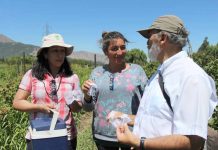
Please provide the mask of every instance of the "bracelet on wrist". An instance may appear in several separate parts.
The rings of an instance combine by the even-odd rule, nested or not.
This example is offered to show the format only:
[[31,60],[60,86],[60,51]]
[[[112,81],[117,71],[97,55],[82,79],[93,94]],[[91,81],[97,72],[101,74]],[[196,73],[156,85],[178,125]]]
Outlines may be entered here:
[[145,150],[144,145],[144,141],[146,138],[145,137],[141,137],[140,140],[140,145],[139,149],[141,150]]

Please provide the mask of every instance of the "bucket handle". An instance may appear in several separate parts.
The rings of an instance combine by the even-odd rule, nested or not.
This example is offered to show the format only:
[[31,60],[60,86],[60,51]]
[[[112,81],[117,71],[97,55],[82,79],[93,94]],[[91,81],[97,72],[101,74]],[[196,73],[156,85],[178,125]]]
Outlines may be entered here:
[[59,112],[54,109],[50,109],[50,110],[53,114],[52,121],[51,119],[50,131],[53,131],[57,122],[59,114]]

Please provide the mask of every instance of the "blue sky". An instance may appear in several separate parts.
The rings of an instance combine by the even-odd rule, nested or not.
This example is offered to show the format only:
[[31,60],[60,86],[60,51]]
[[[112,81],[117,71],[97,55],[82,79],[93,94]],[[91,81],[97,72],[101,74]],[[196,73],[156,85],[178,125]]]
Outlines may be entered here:
[[144,50],[147,54],[146,40],[135,31],[146,28],[159,16],[169,14],[178,15],[184,22],[186,27],[190,33],[190,39],[193,49],[194,50],[198,49],[203,40],[207,36],[210,44],[218,44],[218,0],[212,0],[149,0],[1,0],[0,5],[0,34],[3,34],[18,42],[40,46],[41,44],[41,40],[45,33],[46,23],[49,27],[49,33],[59,33],[63,35],[66,42],[75,46],[75,51],[80,51],[82,50],[99,53],[103,53],[97,41],[101,38],[102,31],[118,31],[124,34],[124,35],[130,42],[127,47],[128,49],[137,48]]

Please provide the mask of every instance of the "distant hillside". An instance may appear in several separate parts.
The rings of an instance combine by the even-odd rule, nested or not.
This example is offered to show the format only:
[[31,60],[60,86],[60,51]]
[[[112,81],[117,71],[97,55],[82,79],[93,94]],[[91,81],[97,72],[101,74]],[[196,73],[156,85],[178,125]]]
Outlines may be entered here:
[[7,37],[7,36],[0,34],[0,58],[4,58],[12,56],[23,56],[21,55],[25,52],[26,55],[28,55],[33,51],[39,48],[38,47],[38,46],[31,45],[29,44],[25,44],[17,42],[14,41]]
[[38,47],[33,45],[31,45],[20,43],[15,43],[17,42],[11,43],[1,43],[0,41],[0,56],[1,58],[5,57],[4,58],[12,56],[23,56],[21,55],[25,52],[26,55],[29,55],[34,49],[38,49]]
[[[25,51],[26,56],[27,55],[31,55],[36,56],[36,53],[39,48],[38,46],[27,44],[16,42],[13,40],[4,35],[0,34],[0,58],[4,58],[12,56],[22,56]],[[96,53],[93,53],[85,51],[74,51],[69,57],[73,59],[79,59],[83,60],[94,61],[94,54]],[[96,61],[102,63],[106,63],[108,62],[107,57],[103,54],[96,54]]]
[[[67,56],[73,59],[80,59],[84,60],[93,61],[94,63],[94,57],[95,53],[93,53],[85,51],[76,51],[78,52],[74,52],[69,56]],[[103,54],[96,54],[96,61],[102,63],[107,63],[108,61],[107,57]]]
[[11,39],[2,34],[0,34],[0,42],[3,43],[12,43],[15,42]]

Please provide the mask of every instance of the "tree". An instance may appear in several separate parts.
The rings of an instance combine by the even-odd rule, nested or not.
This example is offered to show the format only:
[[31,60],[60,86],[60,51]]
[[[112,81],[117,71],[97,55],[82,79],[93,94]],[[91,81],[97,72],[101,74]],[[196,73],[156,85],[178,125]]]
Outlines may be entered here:
[[128,51],[125,58],[128,63],[133,63],[141,65],[145,65],[147,62],[147,57],[146,55],[142,50],[138,49],[134,48],[136,49],[130,49],[132,50]]
[[207,54],[213,57],[215,58],[213,59],[218,59],[218,44],[214,45],[212,45],[208,46],[207,50]]
[[[207,44],[206,49],[201,49],[203,50],[199,51],[198,52],[193,54],[192,57],[196,63],[200,65],[215,81],[216,83],[216,89],[218,89],[218,44],[216,45],[208,45]],[[216,130],[218,130],[218,105],[215,110],[212,117],[209,122],[209,125]],[[206,38],[205,41],[207,40]],[[218,95],[218,90],[217,93]]]
[[208,46],[209,46],[208,37],[205,37],[204,41],[203,42],[199,48],[198,51],[201,52],[199,51],[203,51],[207,50]]

